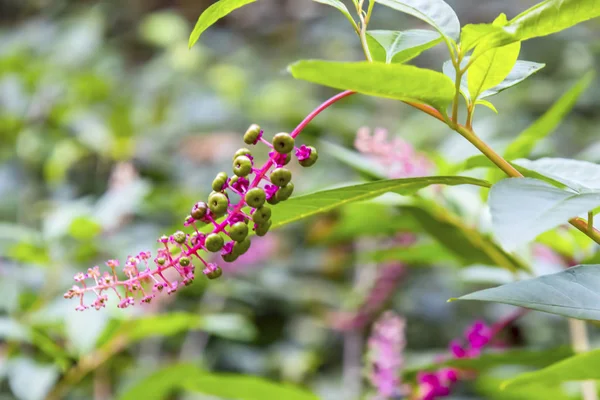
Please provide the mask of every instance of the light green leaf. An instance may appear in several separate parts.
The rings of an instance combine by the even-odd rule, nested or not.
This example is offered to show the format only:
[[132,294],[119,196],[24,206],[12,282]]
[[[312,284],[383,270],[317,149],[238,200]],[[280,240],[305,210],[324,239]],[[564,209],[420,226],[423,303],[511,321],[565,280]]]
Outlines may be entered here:
[[257,0],[220,0],[209,7],[201,14],[189,38],[188,45],[190,49],[198,40],[203,32],[217,21],[237,9],[251,3],[255,2]]
[[477,99],[481,93],[502,83],[509,74],[515,65],[520,51],[520,43],[517,42],[512,44],[494,49],[486,52],[475,59],[468,70],[468,87],[471,98]]
[[376,262],[398,261],[410,264],[428,264],[451,263],[455,263],[456,259],[456,255],[445,248],[438,243],[430,243],[428,244],[419,244],[408,247],[404,246],[381,250],[367,254],[366,257]]
[[460,43],[461,51],[465,54],[472,49],[486,36],[496,31],[499,27],[504,26],[507,22],[506,15],[502,12],[495,20],[493,24],[469,24],[464,26],[461,30]]
[[311,393],[289,384],[272,382],[258,377],[233,374],[206,374],[197,378],[187,379],[183,380],[182,385],[184,389],[209,395],[234,400],[255,400],[274,399],[297,400],[318,400],[317,396]]
[[518,15],[507,23],[504,27],[498,27],[495,32],[487,35],[480,45],[483,50],[503,46],[515,42],[527,40],[532,38],[544,36],[558,32],[590,19],[600,16],[600,3],[596,0],[546,0],[534,6]]
[[367,31],[367,38],[370,50],[373,41],[382,47],[385,52],[382,57],[376,52],[372,54],[375,61],[390,63],[403,63],[416,57],[424,51],[436,45],[442,40],[440,35],[436,32],[427,30],[414,29],[416,30],[398,31],[377,30]]
[[456,14],[452,8],[448,4],[441,0],[374,0],[378,3],[413,16],[422,20],[429,24],[443,35],[454,40],[458,39],[460,32],[460,23]]
[[384,180],[327,190],[292,198],[275,206],[273,210],[272,227],[276,228],[317,214],[325,212],[349,203],[373,198],[389,192],[394,192],[403,195],[410,195],[425,187],[436,184],[451,185],[460,185],[467,184],[485,187],[489,186],[488,182],[472,178],[456,176],[435,176],[433,177],[409,178]]
[[119,400],[128,400],[149,399],[153,398],[158,399],[166,399],[175,390],[180,389],[182,381],[196,379],[200,379],[205,373],[196,366],[192,364],[176,364],[161,369],[152,374],[147,377],[142,379],[129,388],[118,397]]
[[481,234],[477,229],[467,226],[458,218],[444,210],[435,210],[412,206],[404,206],[399,209],[402,213],[410,214],[419,225],[421,229],[434,238],[449,251],[453,252],[465,265],[480,264],[500,267],[512,271],[529,271],[529,267],[516,257],[506,252],[497,244],[488,237]]
[[441,73],[408,65],[361,62],[333,62],[313,60],[298,61],[288,68],[295,78],[343,90],[352,90],[364,94],[406,101],[413,101],[431,105],[440,110],[446,108],[453,100],[454,86],[451,80]]
[[556,385],[563,382],[572,381],[595,380],[600,379],[600,349],[574,355],[566,359],[557,362],[545,368],[538,370],[521,374],[516,377],[504,382],[503,387],[511,387],[534,384]]
[[524,159],[516,160],[512,163],[518,166],[524,168],[528,171],[532,171],[550,179],[550,183],[554,183],[555,186],[561,186],[561,184],[579,193],[600,193],[600,165],[590,162],[570,159],[556,158],[543,158],[533,161]]
[[353,18],[346,6],[340,1],[338,0],[312,0],[315,1],[315,2],[331,6],[337,9],[350,21],[353,26],[356,26],[356,23]]
[[521,157],[525,157],[529,155],[538,141],[544,138],[552,132],[572,109],[581,95],[590,85],[594,79],[595,73],[592,70],[584,75],[581,79],[555,102],[549,110],[522,132],[519,135],[516,140],[509,145],[504,154],[505,158],[511,160]]
[[473,300],[508,304],[577,319],[592,320],[600,320],[600,265],[580,265],[561,272],[521,281],[511,283],[492,288],[479,291],[460,297],[455,300]]
[[537,72],[545,66],[545,64],[527,61],[517,60],[514,66],[506,78],[499,84],[481,93],[479,97],[481,99],[494,95],[502,91],[518,84]]
[[571,218],[587,212],[600,205],[600,191],[596,192],[579,193],[571,189],[562,189],[544,181],[530,178],[511,178],[502,180],[493,186],[489,194],[489,204],[492,217],[492,229],[496,236],[506,249],[513,249],[532,240],[538,235],[559,225],[564,224]]
[[492,103],[486,100],[479,99],[474,103],[477,105],[482,105],[490,109],[496,113],[497,115],[498,113],[498,111]]
[[487,400],[577,400],[581,400],[580,396],[566,393],[561,387],[544,385],[534,385],[522,387],[511,387],[504,390],[500,389],[503,378],[495,377],[491,374],[478,377],[474,385],[477,393]]

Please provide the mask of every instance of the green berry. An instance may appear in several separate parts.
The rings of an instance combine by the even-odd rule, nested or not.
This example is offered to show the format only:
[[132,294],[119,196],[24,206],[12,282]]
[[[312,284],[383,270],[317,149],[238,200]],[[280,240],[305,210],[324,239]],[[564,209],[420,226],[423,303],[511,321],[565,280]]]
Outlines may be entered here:
[[270,207],[263,205],[255,210],[255,211],[252,215],[252,220],[256,223],[264,223],[270,219],[271,215],[271,211]]
[[221,276],[222,274],[222,269],[219,267],[218,267],[213,271],[212,271],[206,275],[208,279],[215,279]]
[[180,231],[178,231],[173,234],[173,238],[177,243],[182,244],[186,241],[187,237],[187,236],[184,232]]
[[256,124],[252,124],[248,129],[244,135],[243,141],[247,144],[252,145],[256,143],[259,137],[261,130],[260,126]]
[[245,148],[239,148],[234,154],[233,159],[235,160],[237,157],[242,156],[249,156],[251,155],[251,151],[249,149]]
[[309,167],[315,164],[318,159],[318,153],[316,149],[312,146],[307,147],[311,150],[309,158],[305,159],[306,160],[299,161],[299,164],[304,167]]
[[294,148],[295,139],[292,137],[287,133],[279,133],[274,136],[272,143],[274,150],[281,154],[285,154],[290,153]]
[[227,262],[234,262],[238,257],[239,256],[232,251],[231,253],[227,254],[222,256],[222,259]]
[[247,236],[248,234],[248,229],[247,225],[243,222],[240,221],[232,225],[229,230],[229,235],[234,241],[239,242],[243,241]]
[[212,189],[215,191],[221,191],[228,178],[227,174],[224,172],[220,172],[215,178],[212,183]]
[[212,212],[217,215],[221,215],[226,212],[229,204],[227,196],[225,194],[216,192],[211,195],[208,200],[209,202],[209,207]]
[[194,219],[199,220],[205,217],[205,216],[207,212],[208,206],[205,202],[199,202],[194,205],[194,206],[192,210],[191,215]]
[[250,239],[246,237],[243,241],[237,242],[234,244],[233,248],[232,253],[237,255],[238,256],[239,256],[247,252],[250,247],[251,243]]
[[162,266],[163,265],[166,263],[166,259],[164,257],[160,257],[156,259],[156,263]]
[[255,223],[255,232],[257,236],[261,237],[266,235],[266,234],[269,230],[272,224],[272,221],[268,220],[266,223],[258,224]]
[[262,188],[255,187],[247,192],[245,196],[245,200],[249,207],[257,208],[261,207],[264,203],[266,198],[266,194]]
[[272,183],[277,186],[282,187],[286,185],[291,181],[292,175],[290,171],[288,169],[284,168],[277,168],[271,172],[270,177],[271,183]]
[[241,177],[246,176],[252,171],[252,163],[250,159],[246,156],[237,156],[233,162],[233,170],[234,174]]
[[215,233],[210,233],[206,238],[205,242],[205,246],[207,250],[213,252],[217,252],[221,250],[224,244],[224,239],[220,235]]
[[272,196],[271,198],[267,200],[267,203],[271,205],[275,205],[279,203],[280,202],[277,198],[276,196]]
[[278,201],[284,201],[288,199],[291,195],[293,193],[294,187],[293,182],[292,184],[291,182],[286,185],[279,188],[276,193],[275,196]]
[[181,256],[179,260],[179,264],[184,267],[185,267],[189,266],[191,261],[190,260],[188,257],[184,256]]

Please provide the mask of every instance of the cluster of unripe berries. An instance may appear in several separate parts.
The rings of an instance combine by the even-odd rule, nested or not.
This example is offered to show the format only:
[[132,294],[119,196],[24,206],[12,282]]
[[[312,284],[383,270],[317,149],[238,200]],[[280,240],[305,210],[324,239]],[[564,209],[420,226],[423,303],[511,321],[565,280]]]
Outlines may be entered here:
[[[77,274],[75,279],[81,286],[75,285],[65,294],[66,298],[80,298],[80,305],[76,308],[80,311],[89,307],[83,303],[86,293],[92,293],[97,297],[91,306],[98,309],[105,306],[107,299],[105,292],[114,291],[120,300],[118,306],[122,308],[135,304],[135,297],[141,297],[140,302],[150,302],[158,292],[174,293],[180,285],[179,281],[169,281],[162,272],[173,268],[182,279],[181,283],[186,286],[194,281],[195,273],[194,258],[202,262],[202,273],[210,279],[215,279],[222,275],[222,270],[217,264],[206,261],[198,252],[219,253],[224,261],[232,262],[250,249],[251,243],[249,237],[251,230],[258,236],[265,236],[272,224],[271,219],[272,210],[269,206],[287,200],[293,192],[292,173],[285,167],[295,155],[300,165],[307,167],[314,165],[318,158],[317,150],[311,146],[296,147],[294,137],[287,133],[277,133],[270,143],[263,138],[263,132],[258,125],[250,125],[244,136],[244,142],[250,146],[261,142],[271,148],[268,161],[260,168],[256,167],[251,151],[246,148],[239,149],[234,155],[232,164],[233,176],[221,171],[212,182],[212,190],[206,202],[201,201],[195,204],[183,225],[195,229],[191,236],[180,230],[169,236],[163,236],[158,241],[164,245],[154,260],[154,269],[149,266],[150,253],[144,252],[135,257],[129,257],[123,271],[128,278],[119,281],[115,269],[119,264],[115,259],[106,264],[112,270],[101,275],[98,267],[90,268],[87,274]],[[232,202],[231,197],[238,197],[238,202]],[[116,288],[123,287],[123,296]],[[92,286],[86,284],[86,280],[92,280]],[[147,288],[151,282],[152,288]]]

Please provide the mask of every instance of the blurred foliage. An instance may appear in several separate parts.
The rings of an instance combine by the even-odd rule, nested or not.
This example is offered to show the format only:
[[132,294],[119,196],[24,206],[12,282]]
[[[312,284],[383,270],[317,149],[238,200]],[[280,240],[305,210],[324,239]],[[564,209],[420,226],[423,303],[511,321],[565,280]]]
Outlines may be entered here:
[[[173,296],[125,311],[110,303],[103,311],[79,313],[61,294],[70,287],[74,273],[109,259],[155,249],[155,239],[180,227],[191,205],[208,194],[214,174],[230,167],[230,155],[242,144],[241,134],[250,123],[259,123],[269,133],[291,130],[313,107],[334,92],[290,78],[284,67],[299,58],[360,59],[359,45],[347,28],[347,21],[333,10],[306,0],[263,0],[225,18],[189,51],[186,42],[196,18],[211,1],[74,1],[0,0],[0,294],[0,397],[4,399],[79,399],[138,398],[134,388],[154,388],[166,398],[203,398],[193,377],[206,378],[205,395],[237,396],[207,387],[270,386],[266,379],[304,386],[326,399],[354,398],[360,385],[360,359],[348,349],[353,337],[365,338],[369,325],[352,332],[338,332],[330,321],[333,311],[352,311],[362,302],[378,271],[374,259],[389,259],[390,239],[399,232],[416,232],[420,241],[415,255],[398,259],[417,266],[399,284],[387,306],[407,317],[407,360],[410,366],[425,365],[475,317],[494,321],[511,308],[497,305],[445,303],[451,296],[512,279],[511,272],[489,267],[499,250],[487,239],[488,217],[476,187],[443,188],[443,199],[432,192],[412,203],[397,194],[347,206],[275,232],[271,252],[261,260],[234,268],[216,283],[201,279]],[[478,110],[475,129],[499,150],[541,115],[585,72],[600,64],[600,25],[595,20],[554,36],[523,45],[523,57],[548,66],[517,89],[497,95],[498,116],[486,109]],[[383,127],[426,152],[443,169],[476,154],[466,141],[398,102],[355,96],[320,115],[305,131],[303,140],[318,147],[321,139],[349,148],[359,126]],[[532,156],[568,156],[597,162],[600,92],[597,77],[563,123],[536,147]],[[502,338],[509,345],[552,348],[566,342],[565,321],[535,312]],[[358,181],[370,167],[357,171],[324,151],[317,167],[310,171],[294,170],[297,194]],[[479,380],[456,391],[475,398],[562,398],[554,391],[519,387],[498,396],[499,377],[516,372],[511,368],[488,368]],[[500,11],[514,16],[533,1],[486,1],[451,1],[463,23],[492,20]],[[557,229],[539,239],[569,257],[593,257],[593,249],[576,234]],[[499,254],[515,270],[556,271],[558,265],[534,262],[527,248],[516,256]],[[372,24],[379,27],[421,27],[419,22],[399,14],[376,12]],[[414,62],[440,70],[445,55],[438,45]],[[230,381],[237,373],[263,377],[248,381]],[[472,177],[485,178],[487,169],[470,169]],[[301,389],[288,389],[300,398],[308,398]],[[440,215],[439,203],[452,212]],[[366,241],[368,252],[357,245]]]

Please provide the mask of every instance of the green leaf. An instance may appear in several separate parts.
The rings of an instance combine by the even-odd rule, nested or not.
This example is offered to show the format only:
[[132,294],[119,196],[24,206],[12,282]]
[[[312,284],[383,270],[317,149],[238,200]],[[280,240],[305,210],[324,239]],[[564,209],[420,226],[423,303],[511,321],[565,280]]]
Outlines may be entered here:
[[399,31],[375,30],[367,32],[367,39],[370,49],[372,48],[371,44],[375,42],[382,47],[385,52],[383,55],[376,53],[372,54],[375,61],[390,63],[403,63],[416,57],[424,51],[438,44],[442,39],[439,33],[433,31],[416,29],[415,30]]
[[574,355],[566,359],[557,362],[545,368],[535,371],[524,373],[503,383],[503,388],[533,384],[555,385],[563,382],[572,381],[595,380],[600,379],[600,349]]
[[288,384],[271,382],[259,377],[249,376],[234,374],[205,374],[197,378],[183,379],[182,386],[187,390],[234,400],[255,400],[274,399],[297,400],[318,400],[317,396],[309,392]]
[[376,262],[397,261],[410,264],[435,264],[452,262],[456,260],[456,255],[445,248],[438,243],[430,243],[428,244],[419,244],[408,247],[404,246],[388,249],[376,251],[366,255],[366,257]]
[[509,145],[504,154],[505,158],[511,160],[529,155],[537,142],[550,134],[560,123],[571,110],[574,106],[581,95],[590,85],[594,79],[595,73],[591,71],[584,75],[581,79],[555,102],[549,110],[522,132],[519,135],[516,140]]
[[572,318],[588,320],[600,320],[600,265],[580,265],[555,274],[551,274],[531,279],[515,282],[493,288],[482,290],[460,297],[455,300],[471,300],[493,302],[513,305]]
[[220,0],[209,7],[201,14],[189,38],[189,48],[191,48],[198,40],[203,32],[217,21],[237,9],[251,3],[255,2],[257,0]]
[[481,98],[475,101],[476,106],[477,105],[482,105],[490,109],[497,114],[498,114],[498,111],[492,103],[486,100],[482,100]]
[[422,20],[429,24],[443,35],[454,40],[458,39],[460,32],[460,23],[456,14],[452,8],[448,4],[441,0],[374,0],[378,3],[413,16]]
[[387,177],[385,169],[382,164],[365,156],[358,152],[350,150],[345,147],[326,141],[321,141],[319,147],[319,151],[323,151],[335,158],[339,161],[351,167],[369,179],[374,180],[384,179]]
[[538,235],[559,225],[564,224],[571,218],[587,212],[600,205],[600,192],[579,193],[571,189],[562,189],[539,179],[525,178],[512,178],[502,180],[494,185],[489,193],[489,204],[492,217],[492,229],[495,235],[507,250],[513,249],[532,240]]
[[534,385],[523,387],[512,387],[502,390],[500,389],[502,381],[501,378],[490,376],[491,374],[486,376],[482,376],[478,378],[474,385],[477,393],[487,400],[577,400],[581,400],[581,396],[571,394],[567,394],[560,387],[544,385]]
[[343,205],[354,202],[373,198],[389,192],[393,192],[403,195],[410,195],[425,187],[436,184],[453,185],[460,185],[467,184],[485,187],[490,186],[487,182],[473,178],[456,176],[435,176],[433,177],[409,178],[384,180],[321,191],[292,198],[275,206],[273,211],[272,226],[274,228],[334,209]]
[[480,94],[479,99],[481,99],[492,96],[518,84],[537,72],[545,66],[545,64],[527,61],[517,60],[514,66],[506,78],[499,84],[491,88],[486,90]]
[[512,44],[494,49],[486,52],[475,59],[468,70],[468,87],[471,98],[477,99],[481,93],[502,83],[509,74],[515,65],[520,51],[520,43],[517,42]]
[[328,5],[337,9],[350,21],[353,26],[356,26],[356,23],[353,18],[346,6],[340,1],[338,0],[312,0],[316,2],[323,4]]
[[480,264],[501,267],[510,271],[529,271],[529,267],[517,258],[506,252],[497,244],[488,237],[481,234],[477,229],[467,226],[458,218],[443,210],[436,211],[414,206],[402,206],[399,210],[404,213],[411,214],[420,227],[448,250],[454,253],[465,265]]
[[101,233],[102,229],[101,225],[97,222],[91,218],[83,216],[79,216],[74,218],[69,226],[69,234],[74,238],[80,240],[90,240],[97,236],[97,235]]
[[166,399],[174,391],[180,388],[181,382],[185,380],[200,379],[205,373],[193,364],[176,364],[161,369],[137,382],[118,397],[119,400],[128,400],[149,399],[153,398],[158,399]]
[[514,161],[512,164],[541,175],[547,178],[557,186],[565,186],[579,193],[596,193],[600,192],[600,165],[590,162],[570,159],[556,158],[540,158],[534,161],[523,159]]
[[461,51],[465,54],[472,49],[486,36],[494,32],[500,27],[507,23],[506,15],[502,12],[495,20],[493,24],[469,24],[462,27],[461,32],[460,39]]
[[438,370],[442,367],[451,367],[482,372],[501,366],[523,366],[537,368],[542,368],[572,356],[574,351],[568,346],[546,350],[519,349],[491,352],[485,352],[478,357],[474,358],[450,359],[444,362],[438,363],[434,363],[416,368],[406,369],[403,373],[403,377],[407,380],[414,380],[419,371],[433,371]]
[[289,67],[294,78],[344,90],[352,90],[364,94],[406,101],[413,101],[431,105],[440,110],[446,108],[453,100],[454,86],[451,80],[441,73],[408,65],[361,62],[348,63],[311,60],[297,62]]
[[584,21],[600,16],[600,3],[596,0],[546,0],[534,6],[520,14],[511,20],[503,27],[499,27],[492,33],[486,36],[480,45],[483,49],[489,49],[532,38],[544,36],[561,31]]

